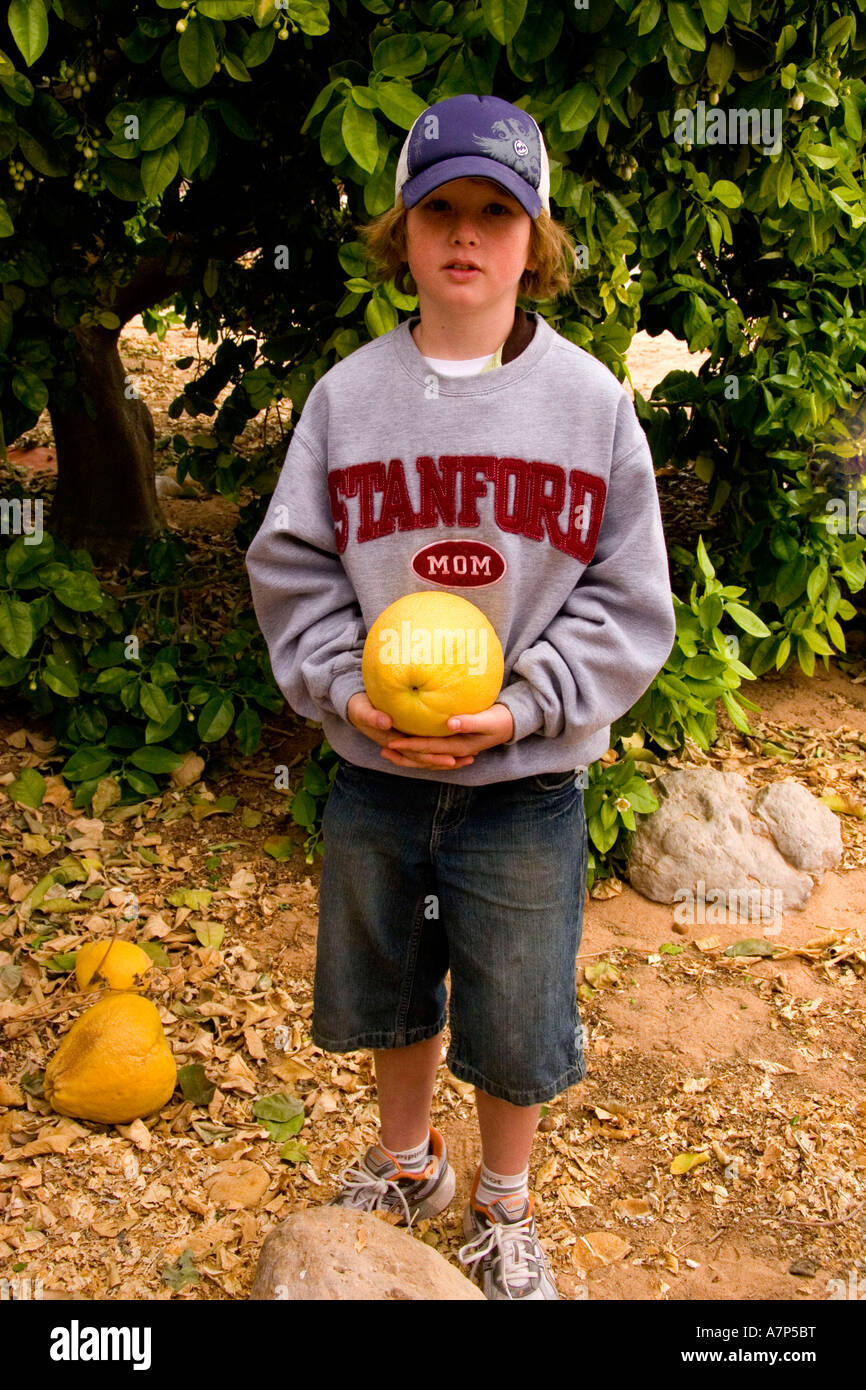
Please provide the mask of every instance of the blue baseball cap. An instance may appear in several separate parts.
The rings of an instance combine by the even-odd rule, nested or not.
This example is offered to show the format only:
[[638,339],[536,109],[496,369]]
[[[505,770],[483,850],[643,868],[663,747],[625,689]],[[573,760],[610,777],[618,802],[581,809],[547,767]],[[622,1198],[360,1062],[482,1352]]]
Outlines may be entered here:
[[536,218],[542,208],[549,213],[549,161],[540,127],[527,112],[500,98],[490,95],[461,94],[431,105],[414,121],[399,156],[395,185],[395,199],[401,194],[404,207],[411,208],[440,185],[461,177],[484,177],[494,180],[512,194],[531,217]]

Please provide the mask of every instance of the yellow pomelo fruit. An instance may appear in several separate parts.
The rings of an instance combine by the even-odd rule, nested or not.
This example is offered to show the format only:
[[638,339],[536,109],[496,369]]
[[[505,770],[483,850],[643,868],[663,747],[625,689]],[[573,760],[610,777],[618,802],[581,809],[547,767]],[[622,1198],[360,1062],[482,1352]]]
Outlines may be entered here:
[[75,972],[79,988],[84,989],[91,985],[105,984],[111,989],[121,991],[145,988],[144,978],[153,966],[152,959],[137,944],[124,940],[108,938],[88,943],[78,950],[75,961]]
[[504,672],[503,652],[497,634],[484,613],[468,600],[444,591],[421,591],[401,597],[382,612],[368,632],[362,655],[362,677],[367,695],[373,706],[389,714],[396,729],[406,734],[422,736],[450,736],[447,721],[452,715],[479,713],[495,703],[501,689]]
[[142,1118],[161,1108],[170,1099],[177,1081],[177,1068],[155,1004],[135,992],[110,992],[78,1018],[63,1039],[44,1072],[44,1096],[55,1111],[71,1117],[115,1124]]

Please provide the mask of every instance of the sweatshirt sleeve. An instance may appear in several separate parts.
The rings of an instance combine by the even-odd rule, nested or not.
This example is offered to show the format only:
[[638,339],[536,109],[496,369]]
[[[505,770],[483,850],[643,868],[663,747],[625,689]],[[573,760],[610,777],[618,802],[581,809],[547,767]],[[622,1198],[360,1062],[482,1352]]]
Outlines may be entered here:
[[324,462],[317,458],[296,425],[271,503],[245,557],[255,614],[267,644],[274,678],[291,708],[301,716],[320,721],[323,712],[333,713],[345,721],[347,704],[352,695],[364,690],[360,666],[366,631],[360,605],[337,552]]
[[636,426],[641,438],[611,469],[603,517],[595,553],[564,605],[533,644],[522,652],[498,701],[510,708],[514,721],[513,743],[534,732],[553,739],[567,729],[587,738],[625,714],[651,684],[669,656],[675,637],[675,621],[662,523],[649,444],[634,420],[630,420],[629,443],[634,443]]

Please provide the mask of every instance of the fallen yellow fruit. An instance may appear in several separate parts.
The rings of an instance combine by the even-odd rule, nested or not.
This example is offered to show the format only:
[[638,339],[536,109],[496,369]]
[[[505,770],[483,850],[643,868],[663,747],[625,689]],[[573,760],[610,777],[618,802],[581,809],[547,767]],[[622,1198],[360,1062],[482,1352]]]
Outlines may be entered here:
[[112,1124],[125,1123],[144,1117],[161,1108],[170,1099],[177,1081],[176,1065],[157,1010],[153,1002],[134,992],[111,992],[76,1019],[46,1067],[43,1084],[45,1098],[58,1114]]
[[111,989],[120,991],[135,990],[144,987],[144,978],[154,965],[152,959],[135,943],[118,939],[101,939],[85,944],[76,954],[75,967],[76,979],[80,989],[85,989],[91,984],[105,984]]
[[368,632],[362,655],[362,679],[371,705],[389,714],[397,731],[418,736],[450,736],[447,720],[453,715],[479,713],[495,703],[501,689],[504,672],[503,652],[497,634],[484,613],[468,600],[444,591],[421,591],[401,597],[381,613]]

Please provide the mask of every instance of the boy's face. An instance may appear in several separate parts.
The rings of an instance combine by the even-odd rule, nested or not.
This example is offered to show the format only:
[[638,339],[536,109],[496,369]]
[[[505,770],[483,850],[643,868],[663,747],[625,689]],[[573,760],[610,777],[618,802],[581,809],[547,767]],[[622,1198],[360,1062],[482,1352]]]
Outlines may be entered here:
[[[523,271],[534,267],[529,258],[531,219],[517,200],[502,186],[487,178],[463,177],[439,186],[406,212],[407,261],[416,284],[422,318],[426,307],[434,310],[483,311],[504,300],[514,305]],[[448,268],[453,262],[470,262],[478,268],[469,275],[456,273]]]

